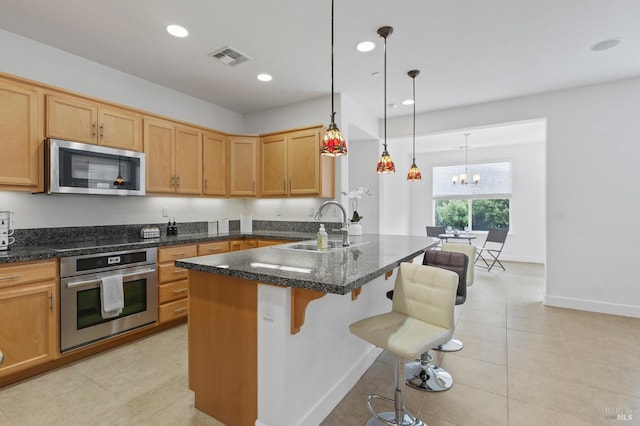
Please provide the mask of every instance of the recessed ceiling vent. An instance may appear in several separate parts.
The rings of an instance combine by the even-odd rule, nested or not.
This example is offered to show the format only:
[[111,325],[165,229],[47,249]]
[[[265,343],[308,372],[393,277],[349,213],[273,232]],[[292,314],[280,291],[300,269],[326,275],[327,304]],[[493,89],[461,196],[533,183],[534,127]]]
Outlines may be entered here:
[[230,46],[226,46],[208,55],[213,58],[218,60],[223,63],[230,66],[234,66],[252,59],[251,57]]

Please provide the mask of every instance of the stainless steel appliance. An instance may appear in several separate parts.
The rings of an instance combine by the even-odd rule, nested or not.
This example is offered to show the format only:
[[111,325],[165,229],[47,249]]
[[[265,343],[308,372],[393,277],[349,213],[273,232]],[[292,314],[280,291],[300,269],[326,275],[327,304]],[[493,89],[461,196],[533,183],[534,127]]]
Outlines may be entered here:
[[46,166],[48,171],[45,175],[47,179],[47,193],[70,193],[112,195],[145,195],[145,154],[143,153],[95,145],[56,139],[47,139],[47,155]]
[[[129,331],[158,321],[158,298],[156,262],[157,248],[140,249],[66,257],[60,259],[60,325],[61,353]],[[101,289],[102,279],[113,275],[121,275],[123,283],[124,308],[118,316],[104,319],[101,312]]]

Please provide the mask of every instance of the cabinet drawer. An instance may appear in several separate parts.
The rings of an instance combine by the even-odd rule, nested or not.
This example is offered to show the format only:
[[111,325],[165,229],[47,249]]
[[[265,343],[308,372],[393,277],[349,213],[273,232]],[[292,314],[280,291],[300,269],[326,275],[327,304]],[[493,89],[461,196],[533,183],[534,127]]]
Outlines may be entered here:
[[238,251],[243,249],[243,240],[231,240],[229,243],[229,247],[230,251]]
[[22,262],[18,264],[13,264],[9,266],[0,266],[0,287],[4,287],[9,286],[54,279],[58,276],[58,262],[56,258],[51,260],[30,262]]
[[282,244],[293,242],[290,240],[258,240],[258,247],[264,247]]
[[193,257],[197,256],[197,249],[196,245],[184,245],[180,246],[164,247],[158,249],[158,263],[166,262],[184,258]]
[[181,280],[179,281],[159,285],[159,291],[158,300],[159,304],[163,304],[171,301],[185,298],[188,296],[189,282],[188,280]]
[[252,239],[248,239],[243,241],[243,249],[248,249],[257,248],[258,246],[258,240]]
[[217,242],[198,244],[198,256],[229,252],[229,241],[221,241]]
[[166,263],[158,266],[158,282],[162,283],[185,279],[189,278],[188,277],[188,271],[189,270],[177,267],[172,263]]
[[159,308],[159,322],[162,323],[178,318],[186,317],[188,313],[188,299],[182,299],[176,301],[161,305]]

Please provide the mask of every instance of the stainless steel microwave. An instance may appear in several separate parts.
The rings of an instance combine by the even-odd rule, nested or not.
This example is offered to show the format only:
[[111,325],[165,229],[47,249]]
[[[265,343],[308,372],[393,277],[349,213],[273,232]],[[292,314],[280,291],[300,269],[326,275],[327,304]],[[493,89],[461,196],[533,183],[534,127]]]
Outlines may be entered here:
[[134,195],[141,196],[145,195],[145,154],[138,152],[57,139],[48,139],[46,153],[47,181],[47,193],[58,193],[95,194],[102,195]]

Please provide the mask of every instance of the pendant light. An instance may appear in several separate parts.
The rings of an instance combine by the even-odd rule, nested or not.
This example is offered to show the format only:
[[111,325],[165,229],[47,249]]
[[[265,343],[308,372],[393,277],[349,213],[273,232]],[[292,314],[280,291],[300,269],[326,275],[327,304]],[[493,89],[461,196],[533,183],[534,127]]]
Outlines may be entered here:
[[412,70],[407,73],[409,77],[411,77],[413,81],[413,144],[413,155],[412,164],[408,173],[407,178],[408,181],[418,181],[422,179],[421,172],[417,166],[415,160],[415,124],[416,110],[415,103],[416,99],[415,92],[415,77],[420,74],[420,70]]
[[466,185],[469,183],[478,184],[480,180],[480,174],[473,174],[471,183],[467,180],[468,174],[468,139],[469,133],[465,133],[465,174],[456,175],[452,176],[452,184],[460,183],[462,185]]
[[384,38],[384,148],[381,156],[377,164],[377,173],[395,173],[395,165],[390,155],[387,150],[387,86],[387,62],[386,45],[387,37],[393,32],[393,28],[389,26],[384,26],[377,30],[378,35]]
[[348,154],[347,153],[346,141],[335,123],[334,94],[334,1],[332,0],[331,5],[331,107],[332,111],[331,116],[331,121],[328,128],[323,137],[321,151],[322,155],[334,157]]

